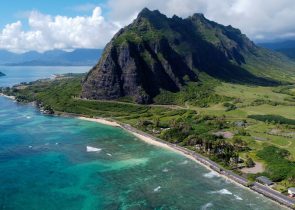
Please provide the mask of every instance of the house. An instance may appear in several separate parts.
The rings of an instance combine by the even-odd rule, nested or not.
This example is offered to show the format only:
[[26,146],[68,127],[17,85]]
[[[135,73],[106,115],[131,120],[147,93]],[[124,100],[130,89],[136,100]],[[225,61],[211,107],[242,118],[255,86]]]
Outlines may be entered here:
[[273,185],[273,182],[268,178],[264,176],[259,176],[261,177],[258,177],[257,176],[256,181],[264,185],[269,186]]
[[288,193],[290,197],[295,197],[295,187],[290,187],[292,188],[288,188]]

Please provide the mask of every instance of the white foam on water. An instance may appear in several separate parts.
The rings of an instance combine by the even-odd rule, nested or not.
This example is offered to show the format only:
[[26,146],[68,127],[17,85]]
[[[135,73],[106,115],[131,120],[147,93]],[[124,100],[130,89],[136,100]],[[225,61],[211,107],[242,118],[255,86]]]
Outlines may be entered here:
[[169,170],[170,169],[165,168],[161,171],[167,173]]
[[161,188],[161,186],[156,187],[153,191],[155,192],[159,192]]
[[31,116],[26,116],[27,119],[31,119]]
[[188,160],[186,160],[180,163],[180,164],[184,165],[188,164]]
[[112,156],[112,154],[108,153],[107,154],[108,156]]
[[230,191],[226,189],[222,189],[218,191],[212,191],[211,193],[215,194],[228,195],[232,195],[232,191],[231,193]]
[[55,145],[59,145],[58,141],[57,143],[56,141]]
[[32,149],[33,146],[29,145],[28,148]]
[[210,172],[202,175],[207,178],[212,178],[217,177],[220,175],[216,172],[212,171]]
[[210,202],[206,204],[201,207],[201,210],[206,210],[214,205]]
[[235,200],[244,200],[242,198],[237,195],[235,195],[233,196],[237,199]]
[[232,191],[231,193],[230,191],[226,189],[223,189],[219,191],[220,194],[231,195],[232,195]]
[[89,146],[86,146],[86,151],[89,152],[100,152],[102,149]]

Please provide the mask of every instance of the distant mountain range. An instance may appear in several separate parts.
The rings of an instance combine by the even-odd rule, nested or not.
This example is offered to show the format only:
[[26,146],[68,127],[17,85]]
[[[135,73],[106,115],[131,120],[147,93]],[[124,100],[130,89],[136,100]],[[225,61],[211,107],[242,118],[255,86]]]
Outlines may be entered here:
[[124,97],[131,98],[138,103],[152,103],[154,98],[159,95],[162,91],[177,92],[183,87],[192,82],[202,81],[202,74],[222,81],[246,84],[265,85],[276,85],[289,80],[294,73],[295,63],[279,53],[257,46],[238,29],[216,23],[205,18],[203,14],[195,14],[185,19],[175,16],[169,18],[157,11],[151,11],[146,8],[141,11],[133,23],[120,30],[107,45],[99,62],[88,74],[83,82],[82,97],[90,99],[116,99]]
[[283,54],[290,58],[295,60],[295,40],[288,40],[286,41],[281,42],[263,43],[259,43],[258,45],[269,49],[274,50]]
[[0,65],[17,66],[85,66],[93,66],[101,56],[102,50],[100,49],[76,49],[73,51],[69,52],[61,50],[55,50],[47,51],[43,53],[35,52],[37,51],[32,51],[20,54],[14,53],[4,50],[0,50]]

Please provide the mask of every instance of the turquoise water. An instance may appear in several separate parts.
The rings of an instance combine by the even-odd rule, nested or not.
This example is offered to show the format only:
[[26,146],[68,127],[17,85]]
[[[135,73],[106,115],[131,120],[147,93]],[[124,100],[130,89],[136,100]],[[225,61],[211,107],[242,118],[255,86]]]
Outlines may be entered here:
[[[0,209],[32,210],[81,209],[89,210],[104,209],[227,209],[270,209],[281,209],[279,206],[259,195],[237,186],[222,178],[190,160],[176,153],[147,144],[120,129],[94,123],[71,118],[55,117],[42,115],[30,105],[21,105],[0,96]],[[87,145],[101,150],[95,152],[87,152]]]

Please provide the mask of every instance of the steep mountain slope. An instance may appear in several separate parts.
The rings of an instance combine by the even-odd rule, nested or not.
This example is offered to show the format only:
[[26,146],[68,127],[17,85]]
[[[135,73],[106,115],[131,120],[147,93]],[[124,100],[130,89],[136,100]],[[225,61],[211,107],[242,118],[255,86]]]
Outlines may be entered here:
[[[157,94],[162,90],[177,92],[189,82],[195,82],[199,80],[199,73],[204,73],[218,79],[231,82],[266,85],[275,85],[280,83],[271,78],[275,74],[287,75],[293,72],[294,65],[288,59],[277,54],[258,47],[237,29],[230,26],[224,26],[208,20],[200,13],[184,19],[175,16],[169,18],[157,11],[151,11],[144,8],[132,24],[120,30],[107,45],[99,62],[88,74],[83,83],[82,97],[90,99],[116,99],[122,97],[132,97],[137,103],[150,103]],[[281,68],[282,63],[288,64]],[[282,80],[288,76],[283,76]]]
[[71,52],[67,52],[62,50],[55,50],[47,51],[43,53],[40,53],[33,51],[20,54],[12,53],[4,50],[0,50],[0,65],[27,66],[29,65],[34,66],[38,65],[43,66],[69,65],[94,65],[101,56],[102,50],[100,49],[77,49]]

